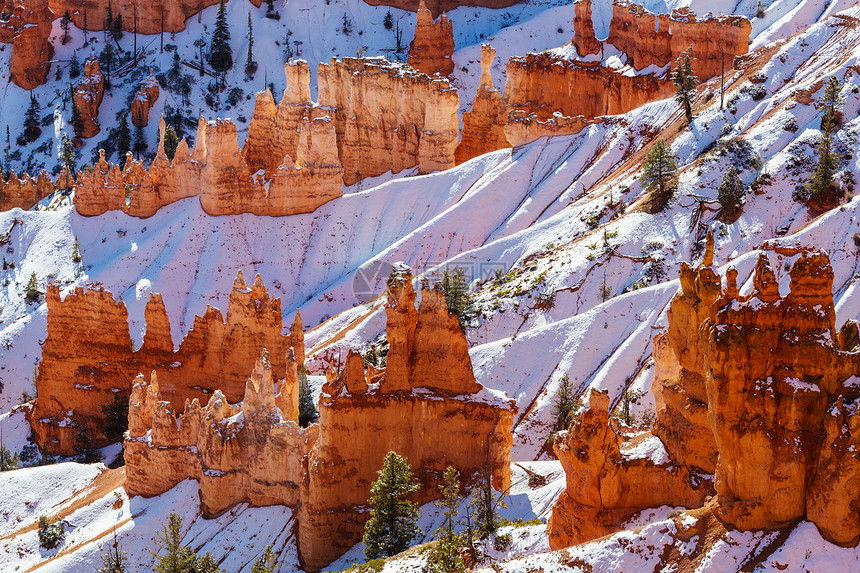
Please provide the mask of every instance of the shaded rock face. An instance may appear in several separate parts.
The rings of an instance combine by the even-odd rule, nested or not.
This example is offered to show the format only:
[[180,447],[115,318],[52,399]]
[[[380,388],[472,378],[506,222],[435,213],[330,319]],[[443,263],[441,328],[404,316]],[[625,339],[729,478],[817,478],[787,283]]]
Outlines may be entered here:
[[75,100],[80,118],[80,125],[75,127],[77,136],[83,138],[90,138],[100,133],[100,126],[98,120],[98,115],[104,92],[104,77],[100,70],[99,60],[92,58],[85,63],[83,79],[77,86],[75,90]]
[[410,45],[408,55],[408,65],[420,72],[430,75],[438,73],[444,76],[449,76],[453,73],[454,65],[452,58],[455,47],[452,23],[443,13],[438,20],[434,22],[431,12],[427,8],[423,0],[421,0],[417,12],[417,17],[414,38]]
[[784,527],[805,516],[831,541],[848,545],[860,539],[860,518],[845,508],[860,506],[857,420],[855,413],[860,391],[856,376],[860,373],[860,352],[844,350],[838,346],[832,293],[833,274],[827,253],[802,251],[790,269],[790,292],[782,297],[766,253],[759,254],[753,277],[754,291],[748,296],[738,296],[736,273],[728,272],[726,288],[700,327],[710,421],[719,451],[715,483],[720,518],[740,529],[771,529]]
[[298,396],[296,362],[287,355],[287,379],[279,381],[276,394],[272,365],[265,351],[246,382],[241,404],[232,407],[220,390],[216,390],[203,408],[197,398],[185,402],[184,410],[178,418],[170,401],[160,401],[160,389],[157,375],[153,371],[149,385],[140,374],[133,383],[129,407],[129,432],[124,442],[126,469],[125,489],[129,495],[155,496],[166,491],[185,479],[194,479],[199,482],[201,506],[205,515],[214,517],[237,503],[245,502],[258,506],[278,504],[297,506],[303,458],[317,438],[319,427],[315,424],[305,429],[297,426],[298,410],[292,407],[292,395]]
[[135,32],[135,26],[139,34],[151,34],[179,32],[185,29],[185,22],[191,16],[214,4],[218,4],[218,0],[157,0],[145,2],[134,2],[134,0],[49,0],[55,14],[62,15],[68,9],[72,20],[79,29],[84,28],[84,15],[86,14],[87,30],[92,31],[100,31],[105,29],[109,4],[114,18],[121,17],[122,29],[129,32]]
[[460,142],[455,151],[455,159],[458,164],[489,152],[510,147],[504,128],[505,122],[504,112],[501,102],[501,96],[492,83],[491,68],[495,55],[495,50],[489,44],[483,44],[481,56],[481,72],[480,83],[470,111],[464,112],[463,117],[463,128]]
[[25,174],[21,179],[13,171],[5,182],[0,177],[0,211],[10,210],[14,208],[29,209],[39,201],[53,192],[56,188],[54,183],[46,172],[42,171],[34,178]]
[[148,125],[150,110],[157,100],[160,94],[160,89],[159,84],[155,77],[152,68],[146,80],[142,83],[131,104],[131,116],[132,124],[137,127],[144,127]]
[[0,42],[12,44],[10,67],[10,80],[22,89],[31,90],[46,83],[54,50],[49,40],[55,13],[51,9],[48,0],[16,0],[12,8],[12,12],[8,20],[0,22]]
[[258,275],[252,288],[247,289],[240,271],[231,291],[226,321],[217,309],[208,308],[203,316],[195,317],[193,326],[175,352],[169,322],[161,296],[152,294],[145,311],[147,329],[140,350],[132,351],[126,309],[122,301],[116,302],[109,292],[96,288],[85,290],[81,286],[61,300],[58,286],[49,285],[46,297],[48,308],[48,329],[36,384],[38,394],[30,420],[37,443],[55,454],[73,455],[78,426],[86,425],[98,446],[109,443],[101,432],[104,416],[100,407],[111,402],[115,394],[129,395],[132,381],[138,373],[158,370],[160,379],[160,397],[171,402],[174,411],[179,411],[187,399],[206,400],[218,388],[232,403],[242,399],[248,369],[263,348],[271,350],[273,374],[279,379],[287,377],[288,348],[293,348],[296,363],[304,364],[304,342],[299,314],[289,333],[283,336],[280,300],[270,298]]
[[446,79],[418,73],[405,66],[388,62],[382,57],[370,58],[346,58],[318,65],[319,105],[333,110],[333,119],[337,136],[338,153],[344,170],[343,178],[344,184],[351,185],[364,178],[383,174],[388,171],[397,172],[416,166],[424,173],[454,167],[454,154],[459,137],[457,113],[459,102],[456,91]]
[[658,438],[647,432],[637,436],[628,443],[623,443],[610,419],[610,401],[608,392],[591,389],[586,397],[587,405],[583,413],[572,423],[567,431],[559,433],[554,444],[554,450],[566,473],[566,487],[553,507],[547,530],[551,548],[555,550],[601,537],[619,530],[624,522],[643,509],[664,505],[692,507],[701,507],[711,489],[711,484],[705,477],[673,463],[663,452],[663,445]]
[[475,381],[467,351],[467,343],[454,315],[447,314],[443,292],[424,288],[420,307],[416,311],[411,272],[405,267],[389,280],[386,329],[390,347],[386,369],[365,368],[360,354],[351,352],[341,373],[324,384],[319,402],[321,435],[307,457],[299,510],[299,552],[304,567],[317,571],[354,545],[362,536],[371,486],[386,454],[392,450],[407,458],[422,486],[414,499],[422,503],[438,498],[438,484],[447,465],[457,468],[466,483],[479,471],[490,470],[495,489],[505,490],[510,482],[511,427],[516,408],[513,402],[490,393]]

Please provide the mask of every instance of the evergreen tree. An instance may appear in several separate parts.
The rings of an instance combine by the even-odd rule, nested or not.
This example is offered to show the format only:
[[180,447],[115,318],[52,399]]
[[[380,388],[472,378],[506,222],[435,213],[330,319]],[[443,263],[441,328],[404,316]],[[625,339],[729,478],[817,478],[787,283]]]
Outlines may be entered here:
[[824,110],[821,121],[822,130],[829,135],[842,122],[842,110],[843,98],[841,94],[841,87],[836,76],[829,76],[825,83],[825,91],[821,103]]
[[507,508],[503,495],[496,495],[493,490],[491,472],[488,464],[481,471],[475,486],[472,491],[473,498],[472,503],[475,519],[475,530],[482,539],[494,534],[501,525],[501,520],[498,513],[499,508]]
[[141,156],[146,150],[148,147],[145,140],[142,126],[135,126],[134,136],[133,151],[137,159],[140,160]]
[[245,66],[245,70],[248,75],[252,75],[256,70],[257,66],[253,59],[253,47],[254,43],[253,28],[250,10],[248,13],[248,47],[247,58]]
[[32,91],[30,94],[30,102],[24,118],[24,138],[27,143],[30,143],[38,139],[42,132],[39,122],[40,107]]
[[84,9],[83,16],[83,24],[84,40],[83,47],[87,47],[89,45],[88,36],[88,24],[87,11],[88,10]]
[[69,29],[71,20],[70,13],[67,9],[61,18],[60,24],[63,31],[63,35],[61,43],[64,45],[68,43],[69,37]]
[[3,472],[20,468],[20,462],[18,454],[11,451],[6,447],[1,434],[0,437],[0,472]]
[[551,411],[554,422],[554,431],[566,430],[570,422],[570,416],[578,409],[581,404],[581,400],[575,396],[575,388],[568,375],[564,375],[560,380],[559,388],[554,398]]
[[674,189],[673,183],[677,170],[677,159],[671,148],[664,140],[659,139],[647,154],[640,179],[644,188],[652,193],[652,197],[656,200],[658,211],[664,207]]
[[166,88],[173,93],[179,93],[181,88],[182,73],[181,64],[181,60],[178,51],[174,51],[172,58],[171,65],[166,74]]
[[103,456],[93,447],[92,438],[89,429],[85,424],[78,427],[75,437],[75,441],[74,450],[78,453],[81,463],[95,463],[101,460]]
[[839,165],[840,155],[833,147],[832,140],[828,132],[824,132],[820,137],[816,150],[818,158],[817,166],[810,176],[806,185],[811,197],[820,200],[828,200],[838,197],[839,189],[835,178]]
[[169,160],[173,160],[177,148],[180,140],[173,125],[167,125],[165,130],[164,141],[164,147],[165,153]]
[[40,546],[45,549],[55,549],[63,542],[65,535],[65,526],[61,523],[50,523],[46,516],[40,516],[38,522],[38,535]]
[[313,394],[304,365],[302,365],[299,374],[299,426],[306,427],[317,420],[319,416],[316,406],[313,399]]
[[26,301],[31,303],[38,302],[41,295],[42,294],[39,288],[38,280],[34,271],[31,275],[25,288],[25,293],[24,297]]
[[385,28],[385,29],[390,30],[393,28],[393,16],[390,10],[388,10],[384,18],[383,24]]
[[464,328],[466,318],[471,309],[471,298],[468,293],[468,283],[466,278],[464,269],[460,267],[456,267],[450,271],[446,269],[443,273],[442,282],[442,287],[445,292],[448,312],[457,316],[462,330]]
[[81,114],[76,101],[76,93],[74,87],[70,84],[71,116],[71,124],[75,134],[78,135],[83,131],[83,123]]
[[107,553],[102,553],[101,557],[103,565],[99,568],[97,573],[126,573],[128,570],[128,565],[127,552],[121,550],[115,530],[114,530],[112,543],[108,548]]
[[370,518],[365,526],[364,534],[365,554],[368,559],[375,559],[379,557],[389,557],[403,551],[409,547],[412,540],[422,532],[417,524],[420,510],[416,504],[405,498],[419,489],[419,484],[414,483],[412,470],[406,459],[393,452],[389,452],[385,458],[377,479],[372,485],[369,503],[371,507]]
[[692,70],[691,63],[690,50],[688,49],[680,54],[675,64],[672,74],[672,81],[676,88],[675,101],[683,105],[688,124],[692,122],[693,117],[692,114],[691,103],[695,93],[698,82]]
[[67,169],[69,175],[73,176],[76,170],[75,163],[75,153],[74,148],[70,140],[66,134],[63,134],[61,145],[61,159],[65,168]]
[[217,561],[212,557],[210,553],[206,553],[203,557],[195,557],[192,565],[188,572],[191,573],[224,573],[224,571],[218,567]]
[[118,155],[118,162],[125,160],[126,155],[131,149],[132,145],[131,134],[128,121],[128,116],[127,112],[122,115],[117,133],[116,144],[116,148]]
[[617,412],[615,417],[628,426],[632,426],[635,421],[635,416],[631,410],[631,406],[640,398],[642,397],[643,393],[629,388],[622,395],[617,407]]
[[101,65],[105,71],[105,80],[104,85],[105,89],[111,89],[111,70],[115,57],[115,51],[111,43],[107,42],[104,48],[99,55],[99,60]]
[[195,555],[188,547],[182,544],[182,522],[180,516],[175,513],[170,513],[167,524],[162,524],[162,529],[156,535],[153,541],[158,551],[149,551],[152,556],[157,558],[153,568],[157,573],[188,573],[195,560]]
[[741,209],[744,203],[744,199],[745,191],[743,182],[740,178],[736,168],[733,164],[724,176],[718,190],[717,198],[721,206],[722,212],[727,216],[731,216]]
[[267,546],[262,555],[253,562],[251,573],[274,573],[275,569],[277,566],[276,556],[272,550],[271,546]]
[[74,263],[81,263],[82,259],[79,242],[77,236],[75,236],[72,255],[71,258]]
[[210,48],[209,63],[216,72],[224,74],[233,67],[233,60],[230,45],[230,32],[226,17],[226,12],[224,0],[220,0],[218,12]]
[[434,504],[443,511],[443,523],[433,534],[437,542],[431,551],[428,561],[430,571],[434,573],[448,573],[464,571],[465,565],[461,553],[461,540],[454,530],[459,505],[462,500],[460,493],[459,473],[453,467],[449,466],[444,470],[442,483],[438,486],[443,498]]
[[111,30],[114,22],[112,7],[112,2],[109,0],[105,20],[103,25],[103,29],[107,32]]
[[103,432],[106,438],[112,442],[122,441],[123,435],[128,428],[129,397],[121,393],[116,393],[110,403],[101,406],[100,408],[105,417],[103,428]]
[[122,14],[118,14],[113,21],[111,29],[111,34],[116,42],[121,39],[123,35],[123,19]]

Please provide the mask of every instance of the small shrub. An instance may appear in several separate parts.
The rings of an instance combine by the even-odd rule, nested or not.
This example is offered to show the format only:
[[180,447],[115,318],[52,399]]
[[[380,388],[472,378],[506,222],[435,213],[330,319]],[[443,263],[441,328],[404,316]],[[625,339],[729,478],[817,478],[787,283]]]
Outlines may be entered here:
[[505,551],[512,543],[512,536],[509,534],[504,534],[495,536],[494,541],[494,549],[497,551]]
[[39,289],[38,280],[36,276],[35,272],[33,272],[26,286],[24,298],[29,303],[34,303],[39,301],[42,293]]
[[737,170],[733,164],[725,175],[718,189],[718,193],[717,198],[719,202],[723,213],[728,217],[730,217],[738,212],[743,207],[745,192],[744,185],[738,174]]
[[56,548],[63,542],[65,535],[65,529],[62,523],[58,523],[50,524],[46,516],[40,516],[38,523],[38,534],[40,547],[50,550]]
[[785,131],[791,132],[793,133],[798,131],[799,127],[796,119],[793,115],[788,118],[784,121],[782,128]]

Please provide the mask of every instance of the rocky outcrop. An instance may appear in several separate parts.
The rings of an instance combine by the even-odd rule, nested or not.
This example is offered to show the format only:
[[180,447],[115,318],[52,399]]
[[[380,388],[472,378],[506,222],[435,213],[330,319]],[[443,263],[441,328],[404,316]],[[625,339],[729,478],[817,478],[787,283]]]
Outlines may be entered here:
[[501,96],[492,83],[491,68],[495,55],[495,51],[489,44],[483,44],[481,56],[481,72],[480,83],[470,111],[464,112],[463,117],[463,128],[460,142],[455,151],[455,160],[459,164],[473,158],[495,150],[507,148],[511,146],[505,134],[505,114],[501,102]]
[[54,192],[57,187],[44,170],[34,178],[25,174],[21,179],[12,171],[7,181],[0,177],[0,211],[5,211],[17,208],[27,210],[34,206],[37,202]]
[[92,58],[85,63],[83,80],[75,88],[75,101],[79,116],[79,122],[75,127],[77,137],[90,138],[100,133],[100,126],[98,120],[98,115],[104,92],[104,77],[100,70],[99,60]]
[[185,22],[191,16],[214,4],[218,4],[218,0],[157,0],[145,2],[135,2],[131,0],[50,0],[54,13],[61,15],[68,10],[72,20],[79,29],[83,29],[85,18],[88,31],[100,31],[106,29],[108,9],[112,12],[115,26],[118,21],[123,30],[132,32],[136,29],[139,34],[152,34],[180,32],[185,29]]
[[[508,7],[517,4],[517,0],[425,0],[426,6],[434,17],[444,12],[450,11],[462,6],[479,7],[483,7],[497,9]],[[414,11],[417,9],[414,0],[363,0],[368,4],[375,6],[391,6],[406,11]]]
[[294,348],[295,362],[304,364],[303,332],[298,314],[289,334],[283,335],[280,299],[272,300],[258,275],[251,289],[247,288],[240,271],[230,294],[226,320],[218,309],[207,308],[203,316],[195,317],[192,328],[174,352],[167,313],[160,296],[152,295],[146,309],[147,330],[140,350],[132,351],[126,310],[122,300],[116,302],[109,292],[96,288],[85,290],[81,286],[61,300],[59,286],[49,285],[46,296],[48,308],[48,329],[36,384],[38,394],[30,421],[37,443],[55,454],[72,455],[74,451],[77,428],[86,425],[98,446],[108,442],[101,433],[104,417],[100,407],[110,402],[115,394],[129,395],[132,381],[138,373],[158,371],[160,379],[160,396],[172,403],[174,411],[179,411],[187,399],[205,400],[218,388],[232,403],[242,399],[248,367],[265,347],[271,351],[273,372],[278,379],[287,377],[288,348]]
[[573,23],[574,31],[574,35],[572,43],[576,49],[577,55],[581,58],[586,56],[600,53],[602,46],[601,42],[596,38],[593,25],[592,14],[591,0],[579,0],[574,3],[574,19]]
[[297,423],[298,411],[293,408],[292,396],[298,397],[296,362],[287,357],[288,377],[276,383],[268,353],[264,351],[246,382],[241,404],[232,407],[221,390],[216,390],[203,408],[198,399],[186,401],[181,415],[177,417],[170,402],[160,400],[160,388],[156,373],[152,373],[149,385],[140,374],[132,386],[129,408],[129,433],[124,443],[126,468],[125,488],[129,496],[151,496],[163,493],[185,479],[194,479],[199,481],[201,506],[205,515],[212,517],[243,501],[258,506],[278,504],[297,506],[303,458],[316,440],[319,427],[300,428]]
[[48,0],[15,0],[9,18],[0,23],[0,42],[11,43],[10,80],[23,89],[31,90],[46,83],[54,50],[49,40],[55,13],[51,9]]
[[376,176],[391,171],[395,173],[416,166],[424,173],[454,167],[454,154],[459,136],[457,113],[459,102],[456,92],[447,79],[426,76],[402,65],[389,62],[381,57],[371,58],[344,58],[342,62],[334,59],[328,64],[320,64],[318,74],[320,106],[331,110],[337,136],[338,153],[344,170],[344,184],[351,185],[366,177]]
[[157,100],[160,94],[160,89],[159,84],[155,77],[152,69],[150,69],[150,73],[146,80],[142,83],[131,104],[131,116],[132,124],[137,127],[144,127],[148,125],[150,110]]
[[751,28],[749,20],[742,16],[729,16],[709,17],[699,21],[689,8],[673,10],[671,14],[654,15],[637,4],[616,0],[613,4],[613,12],[607,42],[628,56],[627,63],[639,71],[651,65],[660,66],[673,65],[680,54],[689,48],[694,73],[701,81],[721,74],[723,69],[730,69],[735,56],[747,53]]
[[617,531],[624,522],[643,509],[663,505],[693,507],[701,506],[710,490],[711,483],[701,476],[671,462],[660,439],[646,431],[624,443],[610,420],[610,400],[607,391],[590,389],[586,397],[587,404],[583,413],[572,422],[568,430],[557,435],[553,448],[565,471],[566,487],[555,504],[547,528],[550,544],[553,550],[588,541]]
[[495,488],[503,492],[510,484],[511,425],[516,408],[514,403],[485,389],[474,380],[465,339],[455,316],[448,314],[443,293],[438,289],[423,288],[421,305],[416,312],[411,271],[399,265],[389,279],[386,329],[390,347],[386,369],[365,368],[360,355],[351,351],[340,374],[324,384],[319,402],[321,435],[307,457],[299,510],[299,550],[303,566],[318,571],[361,539],[370,489],[385,456],[391,450],[407,458],[422,486],[414,498],[421,503],[437,498],[441,474],[448,465],[457,468],[465,482],[479,471],[490,471]]
[[454,67],[452,57],[455,47],[452,23],[443,13],[438,20],[434,22],[433,17],[425,5],[424,0],[420,0],[417,16],[414,38],[410,45],[408,53],[408,65],[420,72],[432,75],[437,73],[447,77],[453,73]]

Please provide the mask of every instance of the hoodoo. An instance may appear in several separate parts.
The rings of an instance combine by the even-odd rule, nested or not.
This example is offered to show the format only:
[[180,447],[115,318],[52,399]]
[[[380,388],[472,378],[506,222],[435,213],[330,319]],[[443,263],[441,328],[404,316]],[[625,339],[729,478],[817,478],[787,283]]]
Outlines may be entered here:
[[418,9],[414,39],[410,44],[408,55],[408,64],[418,71],[430,75],[438,73],[443,76],[449,76],[453,73],[454,65],[452,58],[455,47],[452,23],[443,13],[435,23],[423,0],[421,0]]

